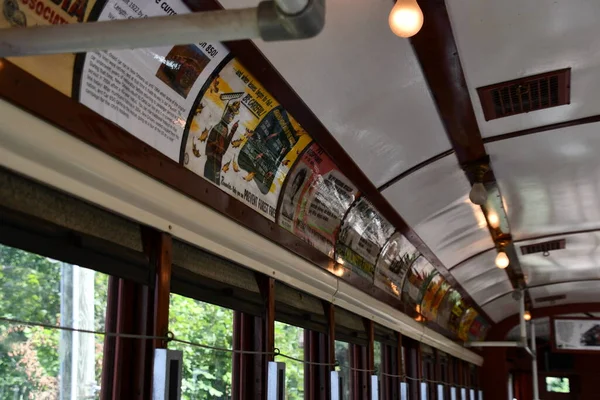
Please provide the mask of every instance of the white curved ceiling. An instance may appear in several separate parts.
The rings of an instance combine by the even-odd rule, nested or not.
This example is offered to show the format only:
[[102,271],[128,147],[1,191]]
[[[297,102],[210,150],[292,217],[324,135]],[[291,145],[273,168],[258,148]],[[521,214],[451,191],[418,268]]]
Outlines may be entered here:
[[[408,41],[394,37],[387,25],[387,17],[392,5],[391,0],[327,0],[327,24],[321,35],[308,41],[271,43],[257,42],[258,46],[377,187],[423,162],[451,148],[416,58]],[[600,90],[600,23],[600,2],[585,0],[526,1],[447,0],[446,4],[482,137],[490,137],[514,131],[600,114],[600,99],[596,95]],[[519,256],[533,299],[566,293],[567,298],[554,304],[567,304],[584,301],[600,301],[600,279],[599,265],[598,245],[600,226],[600,123],[569,127],[487,143],[486,148],[505,203],[513,237],[518,247],[543,236],[588,230],[592,232],[564,236],[568,247],[547,257],[540,255]],[[481,211],[467,200],[469,184],[454,155],[450,154],[424,166],[394,183],[382,192],[385,197],[439,258],[476,302],[496,321],[516,313],[518,308],[511,295],[512,287],[505,273],[493,266],[494,246]],[[481,86],[568,67],[572,68],[571,104],[485,122],[476,89]],[[227,8],[256,5],[256,0],[221,0]]]

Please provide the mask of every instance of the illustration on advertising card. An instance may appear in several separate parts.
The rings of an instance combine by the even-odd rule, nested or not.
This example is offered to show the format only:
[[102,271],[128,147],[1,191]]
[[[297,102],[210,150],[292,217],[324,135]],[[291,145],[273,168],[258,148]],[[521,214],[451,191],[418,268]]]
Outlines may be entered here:
[[488,322],[480,315],[477,316],[472,323],[468,333],[468,339],[471,341],[475,341],[484,340],[485,337],[490,326]]
[[420,308],[421,303],[424,291],[430,281],[437,272],[434,268],[424,256],[419,256],[412,265],[407,274],[402,289],[402,300],[408,304],[413,308]]
[[277,204],[282,185],[290,168],[305,148],[312,140],[302,128],[235,59],[229,59],[223,67],[215,71],[198,97],[186,127],[186,137],[181,157],[185,167],[215,184],[227,193],[237,198],[269,219],[275,221]]
[[470,327],[475,319],[478,315],[477,311],[471,307],[467,309],[464,313],[459,325],[458,335],[459,339],[464,340],[464,341],[468,340]]
[[452,332],[458,335],[461,322],[466,309],[466,305],[460,296],[459,299],[453,304],[448,322],[448,329]]
[[336,244],[336,261],[341,264],[367,279],[373,281],[375,266],[379,254],[382,248],[394,232],[394,227],[374,209],[374,207],[364,198],[360,198],[348,212],[346,217],[342,224],[338,240]]
[[313,143],[303,154],[288,174],[281,200],[278,219],[279,225],[293,233],[309,243],[314,247],[332,258],[334,257],[334,244],[344,215],[357,196],[357,190],[352,184],[337,168],[332,161],[317,144]]
[[421,305],[421,314],[429,320],[436,320],[439,308],[444,298],[447,294],[450,288],[450,286],[444,278],[437,273],[431,280],[425,291]]
[[375,272],[375,285],[385,290],[398,297],[401,297],[402,287],[405,277],[413,263],[418,258],[419,253],[413,245],[401,234],[397,232],[392,236],[384,247],[378,259]]
[[[2,13],[0,17],[0,29],[38,26],[39,25],[52,25],[76,23],[87,21],[95,4],[93,0],[4,0]],[[25,57],[14,57],[8,58],[11,62],[68,96],[72,94],[72,79],[75,54],[56,54],[52,55]],[[102,6],[104,1],[97,2]]]
[[436,321],[440,326],[444,328],[449,329],[449,321],[451,317],[453,308],[461,299],[460,293],[455,290],[450,288],[447,295],[443,299],[438,309],[438,313]]
[[[194,44],[131,50],[103,51],[85,54],[77,60],[76,69],[82,69],[78,95],[80,102],[116,124],[172,159],[179,161],[185,126],[197,96],[213,73],[228,55],[227,49],[219,43]],[[181,1],[173,0],[108,0],[97,16],[98,21],[189,13],[189,9]]]
[[552,320],[554,346],[557,350],[580,351],[600,351],[600,319],[595,318],[581,319],[573,318],[571,319],[563,318]]

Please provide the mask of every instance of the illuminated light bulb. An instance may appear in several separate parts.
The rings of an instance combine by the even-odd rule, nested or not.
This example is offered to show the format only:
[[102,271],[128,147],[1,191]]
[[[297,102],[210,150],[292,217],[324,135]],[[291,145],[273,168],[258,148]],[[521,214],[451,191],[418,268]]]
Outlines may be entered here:
[[488,194],[486,189],[483,183],[478,182],[473,185],[469,194],[469,198],[472,203],[480,206],[484,205],[487,201]]
[[419,32],[423,24],[423,14],[416,0],[398,0],[390,12],[388,20],[390,28],[394,34],[400,37],[407,38],[413,36]]
[[333,272],[333,274],[339,277],[342,277],[344,274],[344,268],[341,264],[337,264],[334,268],[332,272]]
[[498,228],[499,226],[499,219],[498,215],[494,212],[490,212],[488,215],[488,221],[491,227],[494,228]]
[[509,264],[509,259],[507,255],[504,251],[500,251],[497,255],[495,261],[496,266],[501,269],[505,269]]
[[529,311],[525,311],[523,315],[524,320],[526,321],[530,321],[532,317],[530,312]]

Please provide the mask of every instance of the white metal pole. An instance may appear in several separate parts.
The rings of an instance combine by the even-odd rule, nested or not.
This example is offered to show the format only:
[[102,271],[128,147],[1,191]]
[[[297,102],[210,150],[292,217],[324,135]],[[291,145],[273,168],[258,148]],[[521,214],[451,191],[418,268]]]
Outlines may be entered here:
[[531,324],[531,349],[533,354],[532,361],[532,368],[533,390],[533,400],[539,400],[539,389],[538,374],[537,359],[536,340],[535,325],[532,319]]
[[256,38],[260,37],[258,21],[258,13],[256,8],[199,12],[179,15],[70,24],[50,25],[29,27],[0,29],[0,57],[63,53],[71,53],[104,50],[143,48],[204,42],[215,42]]

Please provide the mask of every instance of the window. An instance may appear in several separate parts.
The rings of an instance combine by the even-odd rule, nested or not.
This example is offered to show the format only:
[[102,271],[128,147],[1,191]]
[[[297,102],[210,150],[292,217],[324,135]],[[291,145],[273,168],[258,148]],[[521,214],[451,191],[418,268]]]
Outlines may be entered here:
[[342,393],[343,399],[350,399],[350,347],[349,343],[339,341],[335,341],[335,358],[339,365],[338,371],[340,376],[342,380],[342,384],[340,389]]
[[[275,324],[275,347],[279,349],[281,353],[293,357],[297,359],[304,360],[304,329],[276,321]],[[282,358],[275,361],[284,361],[286,365],[285,372],[286,380],[285,384],[286,394],[286,400],[299,400],[304,399],[304,363]]]
[[[0,321],[0,399],[30,399],[53,400],[61,398],[84,399],[98,399],[100,394],[100,381],[104,336]],[[88,269],[56,261],[7,246],[0,245],[0,317],[28,322],[79,328],[89,330],[104,331],[108,276]]]
[[[233,311],[228,309],[171,293],[169,309],[169,329],[179,339],[220,348],[233,349]],[[203,400],[212,399],[225,400],[231,398],[232,364],[232,357],[231,353],[196,347],[180,343],[174,342],[169,344],[170,349],[183,351],[183,367],[182,400]]]
[[568,378],[560,377],[546,377],[546,386],[547,392],[566,393],[570,393],[570,386]]

